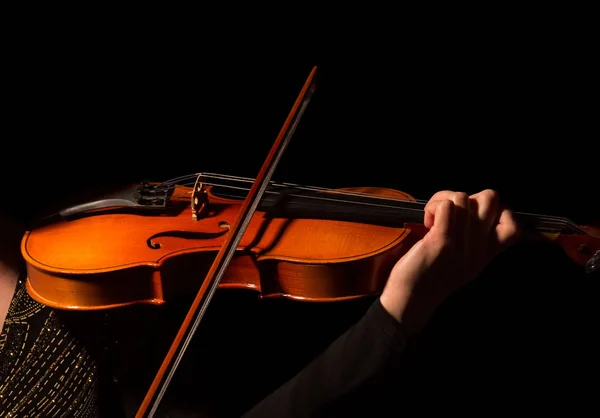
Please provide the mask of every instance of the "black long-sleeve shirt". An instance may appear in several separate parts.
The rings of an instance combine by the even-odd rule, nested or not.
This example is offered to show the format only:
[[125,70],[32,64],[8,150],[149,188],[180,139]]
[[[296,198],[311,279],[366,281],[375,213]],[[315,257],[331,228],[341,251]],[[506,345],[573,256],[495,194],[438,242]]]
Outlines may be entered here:
[[381,390],[388,374],[396,371],[410,351],[407,336],[401,324],[388,314],[377,299],[358,322],[336,340],[322,353],[298,374],[259,403],[244,415],[244,418],[267,417],[322,417],[350,416],[366,407]]

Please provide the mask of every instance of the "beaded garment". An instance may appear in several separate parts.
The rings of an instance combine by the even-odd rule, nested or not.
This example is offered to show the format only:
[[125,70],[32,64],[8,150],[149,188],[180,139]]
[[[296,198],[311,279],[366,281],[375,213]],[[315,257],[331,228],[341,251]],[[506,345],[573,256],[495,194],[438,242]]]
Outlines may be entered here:
[[24,278],[20,276],[6,319],[0,339],[0,418],[31,417],[99,417],[97,402],[98,383],[96,363],[86,349],[64,325],[55,311],[33,300],[26,291]]

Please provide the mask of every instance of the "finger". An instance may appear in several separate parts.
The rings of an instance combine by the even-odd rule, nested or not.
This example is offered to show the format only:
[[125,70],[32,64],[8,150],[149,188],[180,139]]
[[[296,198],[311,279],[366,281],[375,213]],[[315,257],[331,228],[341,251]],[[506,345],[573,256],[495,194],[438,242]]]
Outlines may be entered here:
[[434,201],[430,201],[426,206],[425,211],[424,225],[431,230],[435,225],[435,232],[446,236],[450,235],[454,226],[454,203],[449,200],[438,200]]
[[447,200],[452,201],[453,194],[454,192],[447,190],[436,192],[429,200],[425,207],[425,211],[424,224],[427,228],[431,228],[434,224],[435,212],[438,207],[440,201]]
[[440,191],[434,194],[429,201],[430,202],[437,200],[450,200],[454,202],[458,206],[467,209],[469,206],[468,201],[469,203],[469,196],[464,192],[459,192],[444,190],[445,191]]
[[507,209],[503,209],[500,214],[498,223],[496,227],[496,237],[500,250],[505,248],[509,246],[515,242],[518,238],[520,234],[520,230],[514,214],[511,210]]
[[435,201],[438,200],[453,200],[453,198],[457,192],[449,190],[443,190],[435,193],[429,200],[429,202]]
[[498,221],[498,215],[500,204],[499,194],[495,191],[490,189],[486,189],[478,193],[471,195],[471,205],[472,214],[480,220],[484,229],[483,232],[487,234]]
[[435,194],[438,198],[450,200],[455,204],[454,213],[454,218],[455,222],[454,227],[457,231],[468,231],[469,224],[470,202],[469,196],[465,192],[442,191]]
[[424,209],[424,225],[430,229],[434,225],[435,219],[435,212],[438,206],[440,201],[445,200],[450,200],[446,198],[445,199],[444,195],[448,195],[451,191],[443,191],[439,192],[436,192],[429,200]]

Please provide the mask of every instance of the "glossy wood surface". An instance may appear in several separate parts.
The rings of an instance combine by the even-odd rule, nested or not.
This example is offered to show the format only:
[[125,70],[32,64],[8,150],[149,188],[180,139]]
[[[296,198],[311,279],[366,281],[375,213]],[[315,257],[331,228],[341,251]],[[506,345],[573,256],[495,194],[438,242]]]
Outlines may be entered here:
[[[191,189],[179,187],[171,202],[179,210],[173,215],[147,216],[131,214],[100,213],[78,219],[51,224],[26,232],[22,242],[22,251],[27,263],[29,292],[36,300],[58,309],[104,309],[138,303],[160,304],[182,292],[194,292],[200,285],[240,208],[240,201],[219,198],[210,193],[210,210],[204,218],[193,222],[188,202]],[[380,291],[393,264],[406,249],[411,235],[408,229],[329,220],[267,218],[264,212],[256,212],[220,287],[256,290],[263,297],[282,297],[301,300],[322,301],[340,300],[373,294]],[[413,199],[405,193],[375,188],[360,188],[355,191],[393,195],[405,199]]]
[[[160,305],[181,294],[193,294],[200,286],[240,207],[240,201],[217,197],[209,192],[210,208],[201,219],[193,222],[189,204],[192,188],[179,186],[171,198],[172,211],[169,215],[151,216],[100,212],[83,218],[44,226],[27,232],[22,241],[22,253],[26,261],[28,277],[27,288],[32,297],[42,303],[59,309],[82,310],[104,309],[141,303]],[[375,294],[381,291],[392,265],[425,231],[422,225],[410,224],[403,228],[330,220],[272,218],[260,211],[255,213],[219,288],[254,290],[262,298],[279,297],[313,302],[345,300]],[[543,238],[558,243],[574,262],[582,266],[600,249],[600,235],[597,228],[583,226],[585,234],[544,234]],[[415,199],[404,192],[375,188],[353,188],[348,190],[409,200]]]

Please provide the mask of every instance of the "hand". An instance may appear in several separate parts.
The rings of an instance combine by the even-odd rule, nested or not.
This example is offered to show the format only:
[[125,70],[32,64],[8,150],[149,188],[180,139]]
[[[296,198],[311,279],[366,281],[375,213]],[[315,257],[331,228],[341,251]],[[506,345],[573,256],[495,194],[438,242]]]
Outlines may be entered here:
[[405,324],[409,331],[417,332],[421,330],[429,318],[441,303],[454,292],[471,281],[502,251],[514,242],[520,233],[511,211],[500,206],[498,193],[492,190],[485,190],[470,196],[461,192],[442,191],[435,194],[425,206],[424,226],[429,229],[425,236],[414,245],[397,263],[392,270],[380,299],[383,306],[394,318]]

